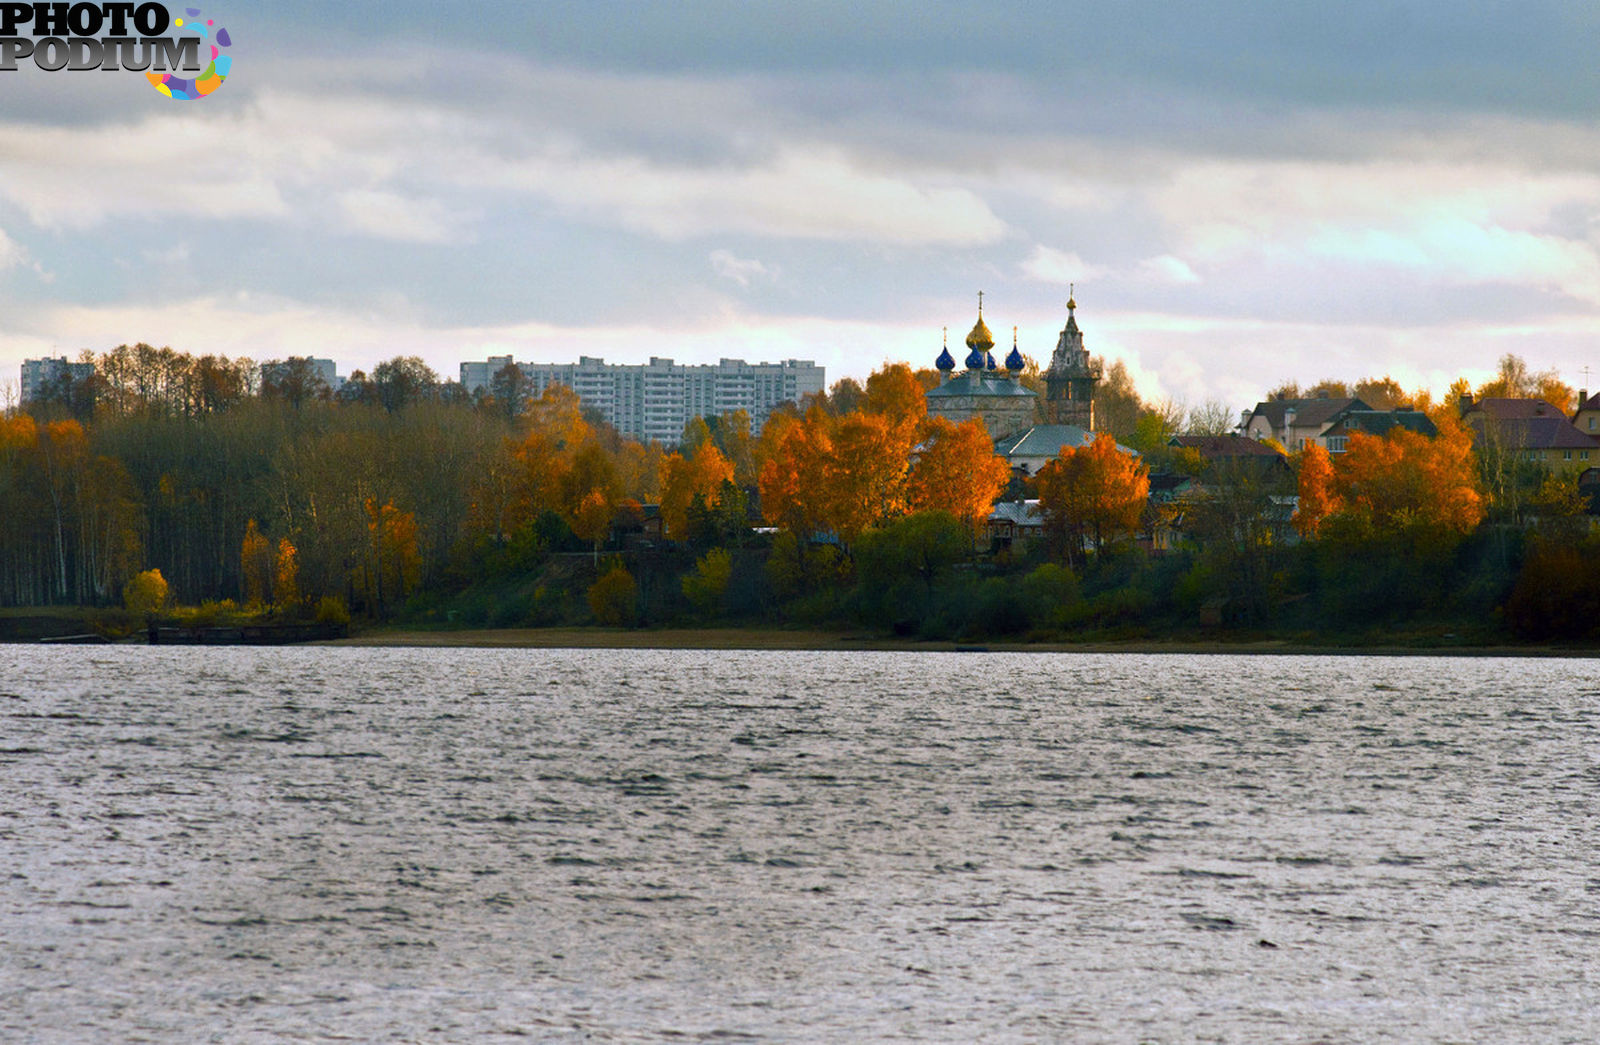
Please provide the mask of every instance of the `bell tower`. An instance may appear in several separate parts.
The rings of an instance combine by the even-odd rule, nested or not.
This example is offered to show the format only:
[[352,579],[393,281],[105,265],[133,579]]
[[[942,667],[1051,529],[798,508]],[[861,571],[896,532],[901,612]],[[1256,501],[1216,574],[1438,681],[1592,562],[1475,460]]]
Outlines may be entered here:
[[1102,366],[1090,358],[1075,318],[1075,295],[1069,291],[1068,319],[1060,335],[1045,376],[1046,390],[1046,419],[1048,423],[1075,425],[1089,431],[1094,431],[1095,421],[1093,400],[1095,388],[1102,376]]

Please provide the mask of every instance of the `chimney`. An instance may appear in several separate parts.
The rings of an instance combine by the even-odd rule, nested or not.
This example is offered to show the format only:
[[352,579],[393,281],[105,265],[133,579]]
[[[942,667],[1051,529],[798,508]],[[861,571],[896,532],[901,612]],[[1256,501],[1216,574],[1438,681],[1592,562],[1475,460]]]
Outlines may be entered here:
[[1472,410],[1474,403],[1474,398],[1472,392],[1463,392],[1459,401],[1460,416],[1464,417]]

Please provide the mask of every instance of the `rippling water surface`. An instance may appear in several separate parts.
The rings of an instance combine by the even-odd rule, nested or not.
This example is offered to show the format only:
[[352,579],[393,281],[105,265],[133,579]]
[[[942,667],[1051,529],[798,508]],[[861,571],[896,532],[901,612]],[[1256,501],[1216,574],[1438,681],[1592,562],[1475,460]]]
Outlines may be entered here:
[[1600,1039],[1600,678],[1592,661],[1191,656],[296,649],[48,649],[0,646],[0,1039],[11,1041],[861,1041],[1592,1042]]

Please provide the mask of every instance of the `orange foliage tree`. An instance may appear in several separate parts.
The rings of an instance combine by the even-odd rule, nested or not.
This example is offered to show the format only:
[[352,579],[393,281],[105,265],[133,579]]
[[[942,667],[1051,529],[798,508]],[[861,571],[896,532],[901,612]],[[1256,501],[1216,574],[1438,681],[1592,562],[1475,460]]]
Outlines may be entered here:
[[1090,548],[1099,549],[1112,540],[1137,530],[1148,496],[1149,480],[1142,462],[1119,449],[1111,435],[1102,432],[1090,446],[1076,448],[1063,446],[1057,459],[1043,467],[1036,478],[1040,507],[1049,528],[1064,545],[1068,558],[1081,560]]
[[907,487],[909,507],[914,511],[937,510],[946,511],[960,519],[974,535],[987,519],[1011,474],[1007,461],[993,452],[993,445],[980,418],[972,418],[959,424],[934,416],[922,426],[922,448],[910,472]]
[[380,616],[393,601],[404,598],[419,582],[421,570],[421,558],[415,514],[397,509],[392,502],[379,505],[376,499],[369,498],[365,505],[369,520],[371,570],[364,578],[367,582],[367,594]]
[[734,467],[714,444],[707,440],[689,457],[674,453],[663,459],[661,469],[661,515],[665,536],[680,541],[687,536],[690,510],[697,496],[705,507],[718,505],[723,483],[731,481],[734,475]]
[[300,600],[298,581],[298,554],[294,545],[286,537],[279,539],[273,564],[273,600],[275,605],[287,608],[295,606]]
[[761,439],[761,465],[758,482],[762,511],[767,522],[793,534],[803,542],[828,526],[824,493],[826,468],[833,451],[829,419],[820,406],[813,405],[802,419],[776,413],[764,429]]
[[598,553],[601,545],[609,534],[613,513],[613,505],[605,489],[593,488],[583,499],[573,516],[571,527],[576,537],[592,544],[594,561],[598,565]]
[[246,531],[241,544],[240,558],[244,600],[248,605],[259,606],[270,602],[273,565],[271,546],[253,518],[248,521]]
[[1382,438],[1352,432],[1347,450],[1334,465],[1338,517],[1361,532],[1390,535],[1406,531],[1462,535],[1474,529],[1484,517],[1485,505],[1475,464],[1470,433],[1460,423],[1447,423],[1435,439],[1398,427]]
[[824,497],[832,527],[847,548],[868,528],[882,525],[902,515],[906,509],[906,482],[914,429],[902,428],[885,415],[853,412],[837,420],[832,435],[833,453],[824,472],[826,483]]
[[869,376],[862,408],[864,412],[883,417],[894,430],[908,437],[927,416],[925,395],[921,384],[909,366],[903,363],[886,365]]
[[1334,487],[1335,475],[1330,455],[1320,445],[1312,443],[1307,445],[1300,454],[1298,478],[1298,506],[1294,516],[1294,525],[1305,538],[1315,537],[1324,519],[1340,506]]

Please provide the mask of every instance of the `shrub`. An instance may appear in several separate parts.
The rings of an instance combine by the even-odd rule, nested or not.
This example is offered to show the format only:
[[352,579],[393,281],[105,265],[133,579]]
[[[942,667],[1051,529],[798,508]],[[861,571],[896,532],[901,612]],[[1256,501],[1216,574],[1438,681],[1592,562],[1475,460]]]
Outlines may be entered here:
[[682,592],[698,612],[706,616],[713,616],[720,607],[732,574],[732,556],[726,549],[714,548],[698,561],[696,568],[682,578],[681,585]]
[[124,587],[124,601],[128,610],[136,615],[147,617],[153,616],[165,609],[170,596],[168,584],[158,569],[152,569],[136,575]]
[[315,621],[320,624],[327,624],[348,625],[350,621],[350,614],[343,599],[337,596],[324,596],[317,603],[315,614]]
[[637,620],[638,600],[638,587],[633,576],[618,562],[588,589],[587,597],[591,611],[597,623],[612,626],[629,626]]

